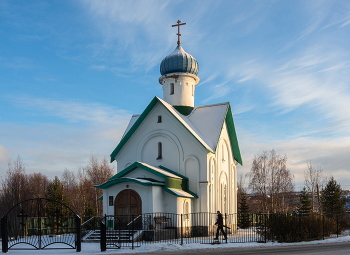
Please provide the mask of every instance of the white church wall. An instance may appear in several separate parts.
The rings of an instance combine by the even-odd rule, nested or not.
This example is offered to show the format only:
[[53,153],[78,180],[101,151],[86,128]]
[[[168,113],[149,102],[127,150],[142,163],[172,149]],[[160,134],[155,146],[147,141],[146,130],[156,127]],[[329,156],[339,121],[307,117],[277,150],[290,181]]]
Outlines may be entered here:
[[[157,104],[150,112],[145,120],[141,124],[124,146],[118,154],[116,158],[117,162],[118,172],[124,169],[123,167],[130,161],[139,161],[156,166],[163,165],[168,168],[177,172],[180,170],[180,163],[183,159],[183,153],[179,139],[174,133],[176,133],[172,127],[174,122],[172,119],[173,117],[162,105]],[[158,155],[158,142],[162,142],[162,152],[163,158],[157,161]],[[162,116],[162,122],[158,124],[158,116]]]
[[[222,131],[220,135],[216,153],[217,169],[215,185],[216,193],[215,197],[216,203],[217,208],[221,208],[223,213],[237,213],[236,184],[237,180],[236,175],[236,162],[233,158],[233,154],[231,149],[228,131],[227,132],[226,124],[224,123]],[[225,201],[222,200],[224,195]]]
[[152,189],[152,200],[147,202],[150,204],[150,208],[152,208],[151,212],[150,210],[149,212],[151,213],[164,212],[165,206],[163,202],[165,198],[165,192],[163,187],[155,186],[153,186]]
[[[171,137],[165,134],[164,130],[157,130],[152,133],[145,142],[144,144],[140,144],[141,151],[140,154],[141,154],[140,161],[156,166],[162,165],[166,162],[167,167],[174,170],[178,172],[179,166],[179,151],[177,147],[175,142],[171,138]],[[158,158],[158,143],[161,143],[161,158]]]
[[171,213],[179,213],[179,209],[181,212],[181,210],[178,206],[178,201],[177,203],[178,197],[175,196],[169,193],[164,191],[164,200],[162,202],[164,205],[164,212]]

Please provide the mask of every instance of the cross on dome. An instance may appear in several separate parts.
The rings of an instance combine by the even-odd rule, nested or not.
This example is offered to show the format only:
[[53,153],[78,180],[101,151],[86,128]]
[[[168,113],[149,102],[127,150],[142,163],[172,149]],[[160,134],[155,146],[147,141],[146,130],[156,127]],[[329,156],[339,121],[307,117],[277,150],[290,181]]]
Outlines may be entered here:
[[186,25],[186,23],[181,23],[181,21],[179,20],[176,22],[179,24],[175,25],[172,25],[172,27],[176,27],[177,26],[178,27],[178,31],[177,36],[178,34],[178,39],[177,44],[180,45],[181,44],[180,37],[181,36],[180,31],[180,26],[182,25]]

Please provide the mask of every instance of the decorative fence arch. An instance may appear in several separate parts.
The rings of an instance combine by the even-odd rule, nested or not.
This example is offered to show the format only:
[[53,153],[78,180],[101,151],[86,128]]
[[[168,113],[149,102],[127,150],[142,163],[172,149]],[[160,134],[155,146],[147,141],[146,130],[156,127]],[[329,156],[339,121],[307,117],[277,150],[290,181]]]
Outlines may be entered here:
[[23,201],[19,203],[9,210],[1,219],[2,252],[6,252],[10,249],[30,249],[31,246],[34,249],[54,248],[57,249],[76,249],[77,253],[81,251],[81,221],[79,216],[71,209],[66,205],[56,200],[45,198],[37,198]]

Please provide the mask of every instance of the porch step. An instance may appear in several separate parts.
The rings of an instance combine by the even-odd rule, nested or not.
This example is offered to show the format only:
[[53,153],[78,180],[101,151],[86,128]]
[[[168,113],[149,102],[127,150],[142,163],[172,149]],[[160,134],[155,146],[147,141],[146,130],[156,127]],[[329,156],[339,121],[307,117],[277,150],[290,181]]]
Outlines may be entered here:
[[[123,242],[131,242],[133,236],[134,236],[134,240],[139,236],[142,231],[138,231],[134,230],[135,231],[123,230],[108,230],[106,233],[107,244],[109,239],[114,241],[119,240]],[[92,231],[91,231],[86,235],[82,238],[82,242],[100,242],[100,239],[101,235],[100,230],[94,230]]]

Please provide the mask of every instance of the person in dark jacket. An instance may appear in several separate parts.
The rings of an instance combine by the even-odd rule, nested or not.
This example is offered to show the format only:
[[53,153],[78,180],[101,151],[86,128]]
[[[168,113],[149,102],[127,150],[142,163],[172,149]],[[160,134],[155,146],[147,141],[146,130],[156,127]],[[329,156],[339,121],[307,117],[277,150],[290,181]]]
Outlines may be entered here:
[[224,240],[227,240],[227,235],[223,228],[224,226],[223,221],[223,217],[221,213],[219,212],[221,211],[217,211],[217,219],[215,225],[219,226],[217,227],[216,238],[213,239],[218,240],[219,233],[220,229],[221,231],[224,236]]

